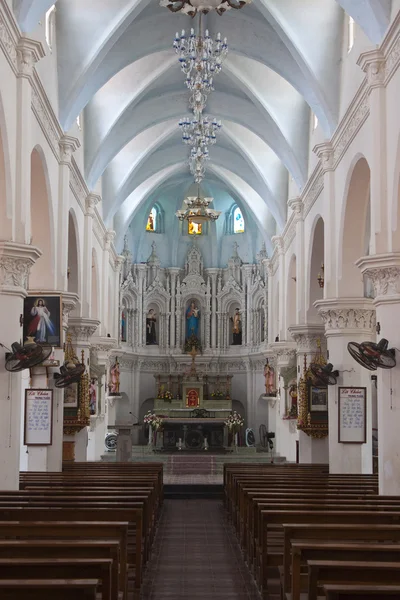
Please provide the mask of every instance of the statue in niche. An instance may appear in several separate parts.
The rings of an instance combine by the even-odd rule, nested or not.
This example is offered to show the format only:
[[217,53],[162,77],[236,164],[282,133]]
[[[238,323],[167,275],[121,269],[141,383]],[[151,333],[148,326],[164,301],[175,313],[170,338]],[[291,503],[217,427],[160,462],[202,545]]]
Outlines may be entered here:
[[109,385],[109,396],[119,396],[120,392],[120,368],[118,358],[116,358],[115,362],[112,366],[110,370],[110,375],[111,381]]
[[186,330],[186,334],[187,340],[193,336],[198,339],[199,337],[199,327],[200,309],[196,305],[195,301],[192,300],[186,312],[186,324],[187,322]]
[[96,379],[92,377],[91,382],[89,388],[89,403],[90,415],[95,415],[96,413],[97,396],[96,383]]
[[125,310],[123,309],[121,313],[121,340],[122,342],[126,342],[126,319]]
[[233,328],[233,345],[241,345],[242,343],[242,329],[241,316],[239,308],[237,308],[236,307],[234,316],[230,318]]
[[155,310],[151,308],[148,312],[146,318],[146,345],[157,345],[156,336],[156,320],[157,322]]
[[267,361],[264,368],[265,386],[266,394],[267,396],[271,396],[276,395],[275,384],[275,372],[273,368],[269,364],[268,359]]

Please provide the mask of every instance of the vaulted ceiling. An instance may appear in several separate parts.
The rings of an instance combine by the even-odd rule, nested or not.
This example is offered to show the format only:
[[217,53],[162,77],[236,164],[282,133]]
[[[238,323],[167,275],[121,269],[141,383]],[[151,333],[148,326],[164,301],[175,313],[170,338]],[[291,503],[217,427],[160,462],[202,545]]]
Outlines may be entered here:
[[[307,179],[310,107],[317,117],[326,137],[330,136],[337,125],[344,11],[352,16],[373,43],[380,43],[390,21],[391,0],[255,0],[252,4],[220,16],[210,12],[205,18],[205,25],[213,35],[219,31],[228,38],[229,54],[207,105],[207,113],[222,119],[223,127],[216,146],[211,149],[209,177],[242,201],[268,239],[273,218],[278,232],[285,223],[288,179],[289,173],[301,191]],[[142,206],[163,186],[172,186],[182,195],[192,180],[185,162],[189,151],[182,143],[177,125],[178,119],[188,113],[188,93],[172,44],[175,32],[193,26],[192,18],[160,8],[158,0],[57,0],[56,5],[56,36],[59,79],[59,119],[66,132],[84,109],[85,177],[91,190],[102,177],[104,220],[122,234]],[[54,0],[12,0],[22,31],[29,33],[52,5]]]

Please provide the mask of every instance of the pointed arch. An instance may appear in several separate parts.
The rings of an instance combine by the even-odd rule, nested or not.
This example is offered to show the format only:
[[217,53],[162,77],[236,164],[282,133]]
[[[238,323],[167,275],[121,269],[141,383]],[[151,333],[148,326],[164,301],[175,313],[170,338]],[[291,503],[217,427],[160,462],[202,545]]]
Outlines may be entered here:
[[29,282],[30,289],[41,290],[50,290],[55,288],[55,274],[56,252],[54,236],[54,223],[50,189],[47,165],[43,150],[38,144],[31,152],[30,226],[31,234],[31,243],[35,246],[39,247],[42,252],[40,259],[32,266]]
[[[68,278],[68,291],[79,295],[79,299],[81,295],[81,288],[80,267],[79,258],[81,255],[80,250],[78,230],[78,225],[75,212],[72,207],[69,212],[68,221],[68,261],[67,265],[68,271],[67,270]],[[80,299],[74,310],[75,313],[78,314],[78,308],[80,304]]]
[[324,253],[325,238],[324,231],[325,224],[323,218],[318,214],[314,221],[310,238],[312,242],[309,249],[308,272],[308,277],[306,291],[306,322],[312,324],[320,324],[321,320],[314,305],[315,301],[323,299],[323,287],[320,286],[318,278],[323,276],[324,264],[325,264]]

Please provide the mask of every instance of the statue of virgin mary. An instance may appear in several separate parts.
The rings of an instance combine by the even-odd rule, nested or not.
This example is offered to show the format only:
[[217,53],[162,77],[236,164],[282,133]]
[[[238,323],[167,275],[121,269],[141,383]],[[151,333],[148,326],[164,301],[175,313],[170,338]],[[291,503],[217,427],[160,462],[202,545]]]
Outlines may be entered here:
[[186,312],[186,339],[189,339],[192,335],[199,339],[199,327],[200,309],[196,305],[195,301],[192,300]]

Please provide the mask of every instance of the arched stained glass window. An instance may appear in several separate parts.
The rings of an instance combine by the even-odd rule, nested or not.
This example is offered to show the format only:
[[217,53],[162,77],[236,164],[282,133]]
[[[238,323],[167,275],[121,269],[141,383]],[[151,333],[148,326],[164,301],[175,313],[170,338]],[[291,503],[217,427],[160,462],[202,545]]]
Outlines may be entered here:
[[241,209],[238,207],[236,207],[233,214],[233,230],[235,234],[238,233],[244,233],[245,227],[244,220]]
[[147,220],[146,231],[154,232],[156,231],[157,223],[157,211],[155,207],[154,206],[151,210]]
[[54,41],[55,21],[55,5],[53,5],[47,12],[45,16],[45,36],[47,44],[51,52],[53,45]]

